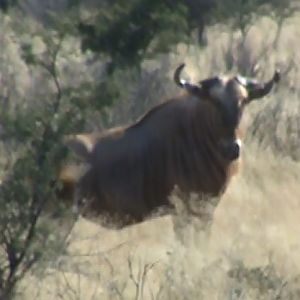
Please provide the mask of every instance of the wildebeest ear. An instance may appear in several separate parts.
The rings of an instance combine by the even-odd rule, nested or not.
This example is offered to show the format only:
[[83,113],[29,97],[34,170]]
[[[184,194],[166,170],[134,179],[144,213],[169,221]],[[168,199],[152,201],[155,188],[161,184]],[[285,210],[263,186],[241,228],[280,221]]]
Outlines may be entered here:
[[88,159],[89,156],[94,146],[94,142],[92,138],[88,135],[82,135],[84,134],[80,135],[74,135],[66,136],[64,139],[64,144],[72,150],[75,154],[84,159]]

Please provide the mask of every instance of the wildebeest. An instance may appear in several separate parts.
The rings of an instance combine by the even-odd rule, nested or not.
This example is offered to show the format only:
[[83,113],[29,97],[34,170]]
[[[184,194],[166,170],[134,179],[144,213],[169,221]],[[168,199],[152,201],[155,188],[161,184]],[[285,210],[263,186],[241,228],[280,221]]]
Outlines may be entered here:
[[176,184],[182,192],[194,192],[211,196],[219,196],[224,192],[231,176],[231,168],[237,163],[222,152],[222,141],[228,141],[235,147],[235,136],[239,126],[244,107],[254,99],[263,97],[269,93],[274,83],[280,79],[277,71],[270,81],[263,83],[237,76],[233,77],[215,77],[207,79],[195,84],[180,79],[180,72],[184,66],[179,66],[176,71],[174,77],[176,83],[185,90],[183,94],[154,107],[136,122],[130,126],[114,128],[101,133],[79,134],[67,137],[66,144],[84,159],[87,166],[86,170],[77,183],[76,188],[75,204],[83,214],[88,213],[116,215],[134,222],[141,221],[157,208],[171,205],[168,197]]

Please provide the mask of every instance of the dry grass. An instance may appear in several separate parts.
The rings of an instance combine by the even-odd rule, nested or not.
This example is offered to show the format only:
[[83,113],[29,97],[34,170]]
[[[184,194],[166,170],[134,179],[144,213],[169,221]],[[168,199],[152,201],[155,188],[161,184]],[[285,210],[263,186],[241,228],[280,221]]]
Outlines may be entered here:
[[[299,235],[300,231],[298,224],[300,216],[300,191],[298,182],[300,178],[300,165],[288,159],[279,159],[267,150],[262,150],[252,142],[244,152],[245,159],[242,173],[235,178],[214,212],[213,222],[209,232],[199,230],[199,220],[191,217],[187,220],[179,215],[174,220],[169,216],[150,220],[144,223],[118,231],[105,229],[84,219],[80,219],[73,230],[67,255],[62,257],[43,273],[38,275],[41,280],[33,277],[25,279],[23,292],[33,299],[207,299],[276,299],[274,295],[285,292],[292,293],[296,291],[294,287],[290,286],[300,273]],[[183,218],[180,228],[172,226],[179,223],[177,218]],[[233,293],[240,293],[244,296],[234,298]],[[262,291],[257,290],[258,283],[263,285]],[[265,274],[262,279],[260,273]],[[36,293],[36,298],[31,296]]]
[[[197,79],[226,70],[226,61],[234,59],[238,70],[243,70],[245,61],[248,67],[259,63],[260,68],[256,76],[264,78],[270,76],[276,64],[285,68],[293,56],[294,63],[284,79],[279,96],[270,96],[265,103],[255,103],[245,117],[245,126],[249,129],[243,154],[243,164],[241,172],[233,179],[226,193],[214,211],[213,222],[209,230],[199,230],[199,220],[185,215],[160,217],[119,231],[109,230],[83,219],[78,220],[71,234],[67,254],[61,256],[44,271],[37,270],[25,278],[20,287],[20,299],[56,299],[199,299],[299,299],[298,278],[300,271],[300,230],[299,226],[300,212],[300,164],[289,157],[297,158],[299,129],[298,122],[299,71],[297,67],[300,61],[298,50],[299,22],[295,17],[283,28],[278,49],[268,49],[273,42],[277,27],[270,20],[262,19],[250,32],[242,49],[238,47],[239,36],[221,28],[212,28],[209,33],[209,47],[200,51],[192,46],[179,45],[175,54],[150,62],[145,62],[149,82],[159,89],[159,96],[173,94],[176,88],[170,88],[166,93],[157,77],[149,75],[153,70],[170,78],[175,66],[185,60],[190,78]],[[140,101],[150,91],[145,86],[136,88],[131,99],[116,104],[111,113],[111,124],[123,121],[144,110],[145,104]],[[147,100],[146,106],[153,105],[159,97],[154,93]]]

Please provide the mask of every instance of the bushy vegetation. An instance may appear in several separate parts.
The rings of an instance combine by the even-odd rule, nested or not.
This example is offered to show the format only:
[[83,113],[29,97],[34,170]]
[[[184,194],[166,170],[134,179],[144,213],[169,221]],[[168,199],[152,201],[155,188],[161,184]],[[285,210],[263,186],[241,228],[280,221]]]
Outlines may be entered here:
[[[300,209],[294,200],[300,197],[297,181],[299,177],[299,132],[298,119],[299,73],[298,66],[300,59],[297,49],[298,24],[297,3],[288,1],[252,1],[147,1],[53,1],[51,5],[46,1],[7,1],[0,2],[0,129],[0,299],[20,298],[34,294],[37,299],[144,299],[211,299],[211,294],[223,299],[298,299],[297,276],[278,271],[278,264],[272,260],[257,266],[245,263],[235,250],[230,251],[220,242],[218,247],[230,254],[209,254],[210,261],[205,258],[210,249],[207,226],[180,209],[172,220],[151,220],[147,223],[118,233],[104,230],[80,220],[75,220],[67,203],[60,199],[58,173],[70,156],[62,142],[65,134],[90,130],[99,130],[117,124],[124,124],[134,120],[152,106],[177,91],[172,81],[172,74],[176,64],[186,61],[189,74],[197,80],[216,73],[233,72],[267,79],[276,67],[282,68],[283,79],[278,93],[263,103],[256,103],[246,117],[248,132],[246,139],[246,171],[221,202],[248,200],[243,217],[255,210],[256,198],[262,201],[271,200],[280,206],[282,196],[288,205]],[[148,249],[156,249],[157,255],[151,252],[152,261],[137,258],[132,253],[134,248],[144,241],[144,235],[150,235]],[[93,232],[94,247],[80,236],[87,232]],[[210,222],[215,206],[209,208],[208,221],[211,234],[218,236]],[[261,212],[261,218],[266,217],[265,227],[274,226],[267,212]],[[253,229],[244,232],[244,236],[251,237],[257,226],[249,221]],[[159,233],[156,228],[161,222],[166,228]],[[129,241],[137,236],[138,242],[132,246]],[[180,202],[180,195],[174,194],[172,199]],[[254,157],[262,163],[257,168]],[[156,239],[162,246],[152,246]],[[147,253],[147,244],[140,252]],[[249,197],[252,188],[255,199]],[[258,176],[264,176],[263,180],[257,181]],[[119,258],[113,254],[119,250]]]

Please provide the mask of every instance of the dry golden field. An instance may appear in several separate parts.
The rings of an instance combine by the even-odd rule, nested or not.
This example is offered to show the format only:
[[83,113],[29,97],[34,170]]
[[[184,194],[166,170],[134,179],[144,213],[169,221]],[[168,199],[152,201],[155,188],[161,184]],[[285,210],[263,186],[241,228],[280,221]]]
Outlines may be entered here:
[[[187,62],[187,73],[193,79],[203,78],[214,73],[224,72],[226,60],[234,59],[240,70],[258,64],[257,78],[268,78],[278,66],[284,71],[283,79],[277,91],[259,103],[253,104],[244,117],[246,136],[242,156],[242,166],[214,211],[212,225],[203,231],[199,220],[185,215],[158,217],[143,223],[120,230],[106,229],[89,220],[79,219],[71,232],[66,252],[44,270],[36,270],[26,276],[19,287],[20,294],[17,298],[28,300],[41,300],[150,299],[202,299],[206,300],[261,299],[300,299],[300,177],[299,148],[300,124],[299,113],[300,75],[298,67],[300,62],[299,45],[300,28],[299,15],[284,24],[279,37],[278,45],[274,45],[277,27],[270,19],[262,19],[252,27],[242,45],[237,46],[241,38],[239,34],[230,32],[228,28],[212,27],[208,33],[208,47],[200,50],[191,46],[179,45],[174,53],[154,61],[145,62],[145,68],[152,69],[162,65],[162,71],[171,76],[175,66],[182,61]],[[120,101],[111,111],[112,123],[116,124],[135,117],[128,108],[136,103],[134,98],[129,106]],[[154,95],[133,112],[138,115],[143,112],[145,106],[152,106],[159,99]],[[174,86],[164,95],[171,95],[178,92]]]
[[[214,212],[213,222],[209,232],[199,230],[199,220],[177,216],[174,221],[170,216],[158,218],[118,231],[105,229],[92,222],[82,219],[77,222],[73,230],[67,254],[37,277],[32,276],[24,281],[24,291],[28,299],[252,299],[299,299],[299,285],[297,281],[300,270],[299,238],[300,198],[299,180],[300,176],[300,164],[287,159],[280,159],[267,150],[263,151],[252,143],[243,151],[244,161],[242,173],[235,178]],[[172,226],[175,221],[177,226]]]

